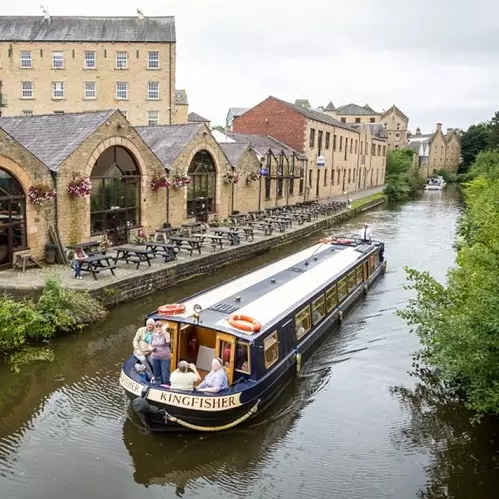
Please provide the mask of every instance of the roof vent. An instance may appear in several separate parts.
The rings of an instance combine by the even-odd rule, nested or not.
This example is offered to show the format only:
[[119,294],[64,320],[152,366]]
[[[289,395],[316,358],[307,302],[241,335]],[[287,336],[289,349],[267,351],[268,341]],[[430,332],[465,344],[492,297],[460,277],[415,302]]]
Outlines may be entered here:
[[50,22],[50,14],[48,8],[43,5],[40,5],[40,8],[43,14],[44,18],[44,20],[46,20]]
[[232,304],[224,303],[225,302],[221,302],[209,307],[209,310],[226,313],[226,314],[230,314],[234,312],[239,309],[239,307]]

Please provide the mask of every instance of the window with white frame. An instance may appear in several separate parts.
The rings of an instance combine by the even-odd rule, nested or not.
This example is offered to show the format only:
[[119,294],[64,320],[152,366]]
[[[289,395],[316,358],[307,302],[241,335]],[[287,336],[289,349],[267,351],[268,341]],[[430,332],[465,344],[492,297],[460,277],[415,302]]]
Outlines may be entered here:
[[155,100],[159,99],[159,82],[148,82],[148,99],[151,100]]
[[94,51],[85,51],[84,54],[84,68],[87,69],[95,69],[96,67],[96,52]]
[[29,81],[25,81],[21,83],[22,90],[21,97],[24,99],[30,99],[34,97],[33,86],[33,82]]
[[159,52],[157,51],[149,51],[148,54],[148,69],[159,69]]
[[23,110],[22,112],[23,116],[33,116],[33,111],[31,110]]
[[116,68],[119,69],[127,69],[128,65],[128,53],[124,51],[118,51],[120,52],[116,52]]
[[64,97],[64,82],[53,82],[52,85],[52,97],[55,99],[63,99]]
[[148,125],[158,125],[159,123],[159,111],[148,111]]
[[118,81],[120,82],[116,82],[116,99],[120,100],[123,99],[128,99],[128,83],[126,82]]
[[55,51],[57,52],[52,52],[52,67],[55,69],[60,69],[64,68],[64,59],[63,52],[59,51]]
[[29,51],[21,51],[20,54],[20,67],[23,68],[32,68],[32,63],[31,52]]
[[96,99],[96,82],[84,82],[84,98],[87,99]]

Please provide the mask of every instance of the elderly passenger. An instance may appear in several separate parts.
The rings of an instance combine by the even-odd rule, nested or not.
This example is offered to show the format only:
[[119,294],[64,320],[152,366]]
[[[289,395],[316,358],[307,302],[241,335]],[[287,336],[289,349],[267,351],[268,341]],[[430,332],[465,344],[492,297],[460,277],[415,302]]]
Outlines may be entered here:
[[169,385],[170,381],[170,370],[171,348],[170,350],[171,340],[170,335],[165,326],[160,321],[156,321],[154,325],[154,330],[151,343],[153,349],[151,353],[151,358],[155,380],[156,384],[164,384]]
[[228,388],[228,382],[227,375],[224,368],[222,366],[222,361],[218,358],[214,358],[212,361],[212,369],[206,376],[200,385],[196,389],[199,391],[210,393],[217,393],[220,391]]
[[194,388],[194,383],[200,381],[201,377],[197,370],[196,366],[192,363],[190,364],[183,360],[180,361],[176,370],[171,373],[170,380],[171,384],[170,388],[175,390],[179,390],[192,391]]
[[134,356],[143,364],[151,378],[153,377],[152,369],[149,363],[150,355],[154,348],[151,344],[155,321],[152,319],[147,319],[145,326],[138,328],[133,341]]

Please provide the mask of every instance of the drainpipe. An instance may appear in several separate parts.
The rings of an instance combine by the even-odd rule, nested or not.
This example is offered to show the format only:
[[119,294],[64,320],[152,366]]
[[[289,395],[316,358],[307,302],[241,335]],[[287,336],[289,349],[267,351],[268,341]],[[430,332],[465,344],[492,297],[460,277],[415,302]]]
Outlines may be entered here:
[[[58,196],[56,196],[54,206],[54,216],[55,220],[54,221],[55,225],[56,235],[58,234]],[[57,192],[57,181],[56,172],[55,172],[51,170],[50,173],[52,179],[53,185]]]
[[172,43],[170,43],[169,46],[169,123],[171,126],[172,122]]
[[[169,205],[170,201],[170,188],[169,188],[167,189],[166,190],[166,223],[169,223],[170,221],[169,216],[170,218],[170,209]],[[169,177],[169,170],[167,170],[167,177]]]
[[[233,214],[234,210],[234,182],[232,182],[231,185],[231,215]],[[232,167],[232,173],[235,174],[235,167]]]

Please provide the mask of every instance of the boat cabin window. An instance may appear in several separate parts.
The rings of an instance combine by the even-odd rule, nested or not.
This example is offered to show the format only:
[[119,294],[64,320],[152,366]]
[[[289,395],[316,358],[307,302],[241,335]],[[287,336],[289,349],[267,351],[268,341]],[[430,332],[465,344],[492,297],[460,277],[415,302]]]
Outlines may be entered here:
[[278,335],[277,330],[270,335],[264,339],[264,354],[265,366],[267,369],[274,365],[278,359],[279,355],[278,346]]
[[369,259],[369,264],[371,273],[375,270],[377,263],[377,252],[375,255],[371,255]]
[[312,303],[312,314],[313,324],[315,325],[319,323],[321,321],[325,314],[325,307],[324,296],[322,295]]
[[336,307],[337,303],[337,293],[336,284],[329,288],[326,292],[326,306],[327,312],[329,312]]
[[348,293],[347,292],[347,288],[346,279],[342,279],[337,283],[338,289],[338,302],[341,303],[346,297]]
[[296,314],[295,318],[296,332],[296,336],[298,340],[305,335],[311,328],[311,322],[310,307],[307,305],[306,307]]
[[359,284],[363,282],[363,269],[362,265],[358,267],[357,268],[356,272],[357,280],[357,284]]
[[349,273],[347,278],[348,288],[348,293],[350,293],[356,286],[356,274],[355,269],[354,271]]
[[251,372],[250,359],[250,345],[245,342],[237,341],[236,346],[236,357],[235,370],[241,372],[248,374],[252,373]]

